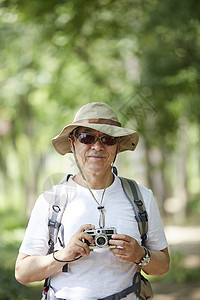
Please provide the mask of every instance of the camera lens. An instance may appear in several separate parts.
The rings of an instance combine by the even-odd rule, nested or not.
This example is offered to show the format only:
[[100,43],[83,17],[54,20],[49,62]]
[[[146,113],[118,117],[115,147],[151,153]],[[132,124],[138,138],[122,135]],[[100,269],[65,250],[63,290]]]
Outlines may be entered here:
[[102,234],[101,234],[97,236],[96,235],[95,242],[98,247],[105,247],[107,245],[108,241],[106,236]]
[[97,239],[97,243],[99,246],[103,246],[105,243],[105,238],[104,237],[100,237]]

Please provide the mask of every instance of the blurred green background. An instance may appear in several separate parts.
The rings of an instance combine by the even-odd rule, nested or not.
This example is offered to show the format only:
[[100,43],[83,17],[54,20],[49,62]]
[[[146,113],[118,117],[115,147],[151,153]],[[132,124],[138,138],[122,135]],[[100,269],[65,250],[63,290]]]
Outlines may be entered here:
[[[17,283],[14,278],[14,264],[31,209],[38,195],[53,184],[61,181],[67,173],[76,173],[76,167],[72,156],[61,157],[52,149],[51,140],[67,123],[71,123],[76,110],[87,102],[104,101],[113,107],[123,125],[137,130],[140,134],[140,143],[135,153],[121,153],[116,163],[120,175],[133,178],[152,189],[156,197],[169,238],[172,261],[170,273],[163,278],[151,278],[153,282],[165,281],[170,287],[170,283],[200,285],[200,238],[200,221],[200,163],[199,140],[200,110],[199,106],[200,76],[200,2],[196,0],[170,0],[166,1],[150,0],[87,0],[65,1],[45,0],[41,1],[9,0],[0,0],[0,166],[0,258],[0,300],[13,300],[40,299],[41,285],[34,284],[24,287]],[[174,231],[187,239],[178,241]],[[179,299],[177,295],[166,299]],[[190,240],[193,233],[195,238]]]

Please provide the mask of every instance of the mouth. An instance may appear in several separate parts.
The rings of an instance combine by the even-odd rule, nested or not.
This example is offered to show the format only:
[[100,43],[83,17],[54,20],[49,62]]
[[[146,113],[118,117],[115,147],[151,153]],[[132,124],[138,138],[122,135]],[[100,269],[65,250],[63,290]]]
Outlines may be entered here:
[[87,158],[98,159],[100,160],[106,158],[103,156],[93,155],[89,155],[91,156],[87,156],[89,157]]

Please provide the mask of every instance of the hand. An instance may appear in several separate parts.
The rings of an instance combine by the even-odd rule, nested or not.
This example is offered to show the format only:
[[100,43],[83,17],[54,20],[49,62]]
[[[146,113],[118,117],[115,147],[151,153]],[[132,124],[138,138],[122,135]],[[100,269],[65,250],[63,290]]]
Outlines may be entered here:
[[95,227],[94,225],[88,224],[84,224],[86,225],[82,225],[78,230],[71,238],[65,248],[61,250],[56,253],[56,257],[61,260],[65,260],[69,261],[73,260],[79,256],[87,255],[87,257],[90,253],[90,250],[88,245],[83,240],[85,239],[89,241],[90,243],[94,243],[92,236],[86,232],[84,231],[87,229],[94,229]]
[[110,247],[110,251],[114,254],[113,255],[122,260],[129,262],[135,262],[139,263],[142,258],[145,254],[145,251],[143,247],[139,245],[137,241],[133,238],[127,235],[123,234],[114,234],[113,233],[112,238],[109,242],[109,244],[114,245],[121,247],[122,248],[117,248],[111,249]]

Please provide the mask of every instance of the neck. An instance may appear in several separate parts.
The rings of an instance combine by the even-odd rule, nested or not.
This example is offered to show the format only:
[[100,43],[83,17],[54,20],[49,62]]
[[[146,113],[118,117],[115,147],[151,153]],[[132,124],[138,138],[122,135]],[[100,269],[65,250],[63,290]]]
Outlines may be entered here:
[[102,189],[106,188],[112,184],[114,180],[114,176],[111,171],[111,170],[105,174],[99,174],[95,173],[91,174],[84,174],[86,181],[85,181],[80,173],[79,173],[74,177],[74,181],[79,184],[85,187],[88,187],[88,185],[90,189]]

